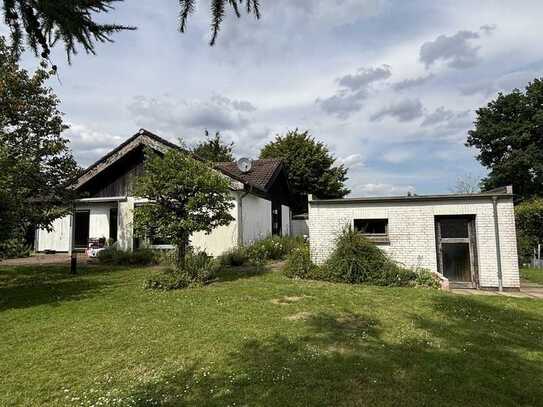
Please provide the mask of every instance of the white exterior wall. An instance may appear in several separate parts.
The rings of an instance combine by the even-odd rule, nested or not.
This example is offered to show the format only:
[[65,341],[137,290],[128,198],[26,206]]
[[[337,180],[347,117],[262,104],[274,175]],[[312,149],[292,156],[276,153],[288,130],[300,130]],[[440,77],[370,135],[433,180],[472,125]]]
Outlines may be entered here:
[[[479,200],[425,202],[355,203],[347,202],[339,204],[310,202],[309,209],[309,231],[312,260],[319,264],[323,263],[334,249],[334,240],[345,224],[352,224],[354,219],[388,219],[388,232],[390,244],[380,245],[393,259],[410,267],[420,266],[437,272],[437,263],[435,229],[435,215],[475,215],[479,280],[482,287],[498,287],[496,244],[492,201],[488,198]],[[519,277],[513,204],[511,199],[499,199],[498,204],[498,211],[503,282],[503,287],[519,287]]]
[[[53,224],[53,230],[50,232],[43,230],[38,231],[37,251],[51,250],[62,251],[69,251],[71,238],[71,215],[55,220]],[[89,221],[89,238],[109,238],[109,212],[110,208],[116,207],[117,203],[81,204],[77,205],[76,210],[90,210]]]
[[291,233],[291,217],[290,208],[287,206],[282,205],[281,208],[281,214],[282,226],[281,230],[282,232],[282,236],[289,236]]
[[53,250],[59,252],[68,252],[69,250],[71,235],[71,216],[70,215],[57,219],[53,223],[53,230],[50,232],[44,229],[38,229],[37,235],[36,250],[38,251]]
[[134,205],[136,201],[135,197],[129,197],[124,201],[119,202],[118,211],[118,227],[117,246],[122,250],[133,250],[133,239],[134,235],[133,233]]
[[243,243],[248,244],[267,237],[272,234],[272,213],[271,211],[272,205],[271,201],[259,197],[254,195],[248,195],[243,198],[242,209],[243,207]]
[[238,207],[237,194],[233,191],[232,196],[234,207],[230,210],[230,214],[234,219],[228,226],[220,226],[214,229],[210,234],[206,234],[203,232],[197,232],[191,236],[191,243],[193,247],[203,250],[208,254],[214,256],[218,256],[231,249],[237,246],[238,238],[238,224],[237,220],[238,214]]
[[[117,246],[123,250],[133,250],[133,217],[135,203],[145,201],[129,196],[125,201],[110,203],[79,204],[77,210],[90,210],[89,238],[109,237],[109,209],[118,205],[118,227]],[[249,244],[272,234],[271,201],[249,194],[244,197],[242,206],[243,228],[243,244]],[[209,235],[202,232],[195,233],[191,238],[191,244],[201,250],[205,250],[209,255],[217,256],[237,246],[239,237],[238,222],[239,211],[238,198],[243,192],[232,192],[233,207],[230,212],[234,219],[229,225],[216,228]],[[37,250],[42,251],[47,249],[59,251],[69,251],[71,235],[71,216],[56,220],[53,231],[38,230]],[[282,233],[287,236],[290,232],[290,208],[282,206]]]

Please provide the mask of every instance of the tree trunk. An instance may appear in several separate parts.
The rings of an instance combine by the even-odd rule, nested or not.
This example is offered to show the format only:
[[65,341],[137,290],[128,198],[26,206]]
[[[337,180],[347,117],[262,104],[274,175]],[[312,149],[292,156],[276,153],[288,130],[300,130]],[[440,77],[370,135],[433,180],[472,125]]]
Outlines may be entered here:
[[188,239],[185,235],[181,235],[177,241],[176,263],[177,268],[179,269],[183,269],[185,265],[185,261],[186,251],[188,244]]

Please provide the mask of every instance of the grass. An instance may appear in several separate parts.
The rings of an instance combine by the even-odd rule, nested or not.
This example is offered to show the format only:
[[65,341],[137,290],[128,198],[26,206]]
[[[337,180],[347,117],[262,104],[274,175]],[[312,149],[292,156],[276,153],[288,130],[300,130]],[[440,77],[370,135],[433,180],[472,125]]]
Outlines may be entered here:
[[521,276],[521,278],[530,282],[534,283],[543,284],[543,269],[535,268],[523,268],[520,270]]
[[257,274],[247,268],[230,269],[218,282],[202,288],[165,292],[141,290],[142,283],[153,269],[131,269],[91,266],[75,277],[68,276],[66,268],[0,268],[0,405],[52,406],[146,406],[153,405],[228,406],[330,405],[347,406],[467,406],[540,406],[543,399],[543,301],[489,296],[460,296],[427,289],[385,288],[290,280],[275,272]]

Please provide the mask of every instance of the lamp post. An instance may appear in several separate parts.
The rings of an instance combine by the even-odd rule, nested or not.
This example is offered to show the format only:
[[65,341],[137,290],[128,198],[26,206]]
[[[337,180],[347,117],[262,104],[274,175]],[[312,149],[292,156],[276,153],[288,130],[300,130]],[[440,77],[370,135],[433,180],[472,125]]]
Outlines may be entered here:
[[77,272],[77,255],[74,249],[75,233],[75,203],[72,204],[71,225],[70,250],[70,274],[76,274]]

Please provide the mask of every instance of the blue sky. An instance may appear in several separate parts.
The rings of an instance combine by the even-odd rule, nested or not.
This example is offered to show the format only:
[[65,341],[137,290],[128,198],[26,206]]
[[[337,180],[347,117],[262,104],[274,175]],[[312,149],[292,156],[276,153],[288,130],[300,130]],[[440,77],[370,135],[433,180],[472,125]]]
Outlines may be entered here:
[[[52,54],[61,78],[50,83],[62,100],[62,110],[71,129],[67,132],[80,165],[87,165],[143,127],[173,141],[180,137],[190,146],[202,138],[203,130],[220,131],[227,140],[236,142],[235,155],[256,157],[263,144],[292,128],[308,129],[315,138],[327,144],[339,162],[348,166],[352,195],[402,195],[412,190],[420,194],[448,192],[458,177],[469,173],[482,178],[485,173],[474,158],[476,152],[464,147],[467,131],[471,128],[475,110],[493,98],[497,92],[523,86],[543,72],[543,43],[540,39],[543,2],[537,1],[483,0],[479,1],[305,0],[262,0],[262,21],[245,15],[239,21],[230,16],[225,20],[216,47],[209,47],[209,23],[208,0],[202,0],[184,35],[177,32],[177,1],[140,0],[118,4],[116,10],[103,18],[107,21],[139,26],[139,30],[115,35],[115,43],[98,45],[96,56],[79,53],[68,67],[61,47]],[[25,55],[24,64],[29,68],[37,63],[33,56]]]

